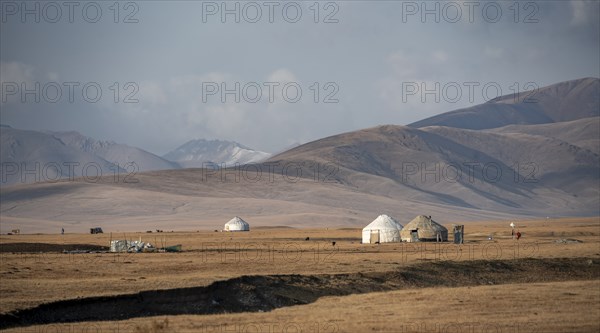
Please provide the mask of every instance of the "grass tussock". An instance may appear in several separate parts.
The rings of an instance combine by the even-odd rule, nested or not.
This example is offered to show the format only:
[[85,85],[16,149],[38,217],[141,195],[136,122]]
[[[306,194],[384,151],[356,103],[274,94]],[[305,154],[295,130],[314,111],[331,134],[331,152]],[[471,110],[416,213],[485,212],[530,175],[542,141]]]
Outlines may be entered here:
[[169,319],[165,317],[166,318],[162,321],[158,320],[152,320],[152,322],[147,325],[145,324],[136,325],[135,329],[135,333],[159,333],[174,332],[173,330],[169,328]]

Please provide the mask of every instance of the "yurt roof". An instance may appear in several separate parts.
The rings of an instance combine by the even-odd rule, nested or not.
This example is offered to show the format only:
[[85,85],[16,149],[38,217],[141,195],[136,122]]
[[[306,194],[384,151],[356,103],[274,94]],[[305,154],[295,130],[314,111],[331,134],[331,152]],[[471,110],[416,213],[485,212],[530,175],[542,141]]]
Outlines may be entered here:
[[411,230],[419,229],[422,230],[443,230],[447,231],[447,228],[436,222],[428,216],[423,215],[419,215],[406,225],[404,229]]
[[381,215],[380,215],[363,229],[364,230],[387,229],[398,229],[398,230],[402,229],[402,225],[397,221],[388,215],[383,214]]
[[236,216],[226,223],[227,224],[239,224],[248,225],[248,223],[246,222],[241,218],[237,216]]

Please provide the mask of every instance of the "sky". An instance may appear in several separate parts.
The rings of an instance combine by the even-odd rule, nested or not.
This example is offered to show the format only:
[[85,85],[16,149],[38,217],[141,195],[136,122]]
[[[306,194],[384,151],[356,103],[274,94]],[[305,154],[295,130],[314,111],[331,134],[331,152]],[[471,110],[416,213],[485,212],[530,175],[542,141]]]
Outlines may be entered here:
[[494,97],[583,77],[600,77],[600,6],[598,1],[386,1],[135,1],[55,2],[2,0],[0,10],[0,78],[1,84],[0,123],[22,129],[62,131],[74,130],[94,138],[128,144],[162,155],[194,138],[233,140],[260,151],[277,152],[296,143],[304,143],[335,134],[385,124],[404,125],[437,114],[486,102]]

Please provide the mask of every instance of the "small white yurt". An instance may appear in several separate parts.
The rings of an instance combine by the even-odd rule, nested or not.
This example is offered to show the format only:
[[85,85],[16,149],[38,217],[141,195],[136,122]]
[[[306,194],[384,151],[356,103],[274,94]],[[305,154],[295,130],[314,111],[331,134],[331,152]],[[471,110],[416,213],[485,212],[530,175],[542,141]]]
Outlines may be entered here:
[[240,217],[236,216],[225,224],[224,227],[224,231],[249,231],[250,229],[249,224],[242,219]]
[[385,214],[379,216],[362,230],[362,243],[377,243],[396,242],[400,242],[400,232],[403,227],[401,224],[391,217]]

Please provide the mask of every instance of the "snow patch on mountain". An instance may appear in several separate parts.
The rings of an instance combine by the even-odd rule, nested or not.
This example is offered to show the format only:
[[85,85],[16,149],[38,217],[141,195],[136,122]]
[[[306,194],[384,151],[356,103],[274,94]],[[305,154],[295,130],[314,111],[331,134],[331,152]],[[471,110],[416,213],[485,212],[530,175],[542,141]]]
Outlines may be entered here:
[[199,168],[211,166],[223,166],[223,164],[227,167],[237,164],[247,164],[260,162],[268,158],[272,155],[265,152],[257,151],[233,141],[197,139],[188,142],[163,156],[167,160],[178,163],[182,168]]

